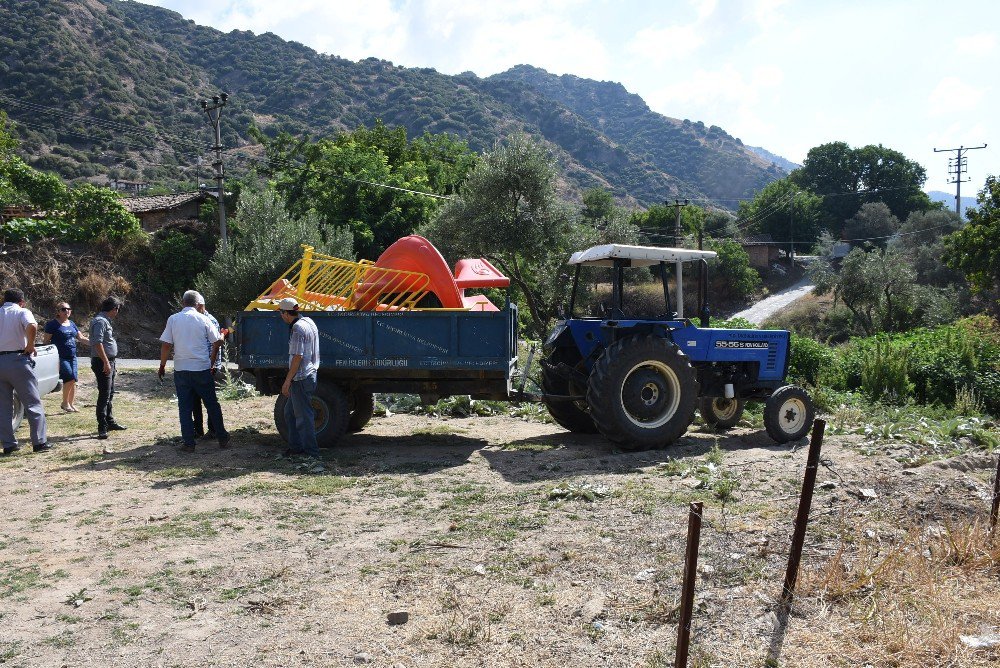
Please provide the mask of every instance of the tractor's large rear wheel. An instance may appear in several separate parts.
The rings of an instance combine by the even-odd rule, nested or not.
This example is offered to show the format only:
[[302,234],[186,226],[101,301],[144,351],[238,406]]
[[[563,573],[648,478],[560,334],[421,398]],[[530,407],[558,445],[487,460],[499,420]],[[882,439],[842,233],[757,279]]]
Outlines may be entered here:
[[595,365],[589,380],[587,397],[591,416],[601,433],[624,449],[635,450],[663,447],[673,442],[685,433],[693,419],[698,397],[698,384],[695,372],[687,356],[670,340],[649,335],[621,339],[608,348]]
[[766,401],[764,413],[764,425],[769,436],[778,443],[785,443],[801,439],[809,433],[815,417],[815,409],[810,397],[802,388],[790,385],[777,388]]
[[[598,429],[589,413],[585,398],[578,401],[552,399],[546,396],[542,398],[552,418],[560,425],[572,432],[590,434],[597,433]],[[541,386],[545,395],[568,396],[585,396],[587,389],[558,375],[543,365]],[[560,349],[553,353],[547,361],[552,364],[564,363],[580,369],[580,356]],[[575,355],[575,360],[569,359]]]
[[729,429],[737,424],[742,416],[745,405],[745,400],[729,399],[721,397],[702,397],[699,409],[703,420],[706,424],[719,429]]

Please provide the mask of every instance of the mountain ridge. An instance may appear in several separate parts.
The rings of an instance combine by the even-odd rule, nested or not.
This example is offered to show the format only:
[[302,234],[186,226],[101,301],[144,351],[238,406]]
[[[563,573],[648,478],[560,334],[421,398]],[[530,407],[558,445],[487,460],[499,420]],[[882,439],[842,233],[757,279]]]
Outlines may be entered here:
[[354,62],[266,33],[234,30],[227,33],[196,23],[169,9],[118,0],[19,0],[16,11],[7,3],[0,4],[0,18],[9,28],[0,40],[0,106],[20,127],[24,149],[36,167],[53,170],[70,179],[127,178],[176,186],[198,179],[197,156],[205,156],[210,137],[197,100],[223,90],[231,95],[222,121],[228,171],[237,172],[253,167],[260,154],[247,133],[252,123],[269,136],[284,131],[298,136],[331,134],[382,121],[406,128],[408,135],[450,132],[479,152],[514,132],[524,131],[547,143],[562,166],[568,192],[601,185],[621,200],[647,205],[677,196],[710,200],[727,207],[785,173],[720,128],[658,114],[620,83],[595,81],[569,75],[557,76],[525,64],[483,79],[471,73],[444,75],[431,68],[403,67],[374,57]]

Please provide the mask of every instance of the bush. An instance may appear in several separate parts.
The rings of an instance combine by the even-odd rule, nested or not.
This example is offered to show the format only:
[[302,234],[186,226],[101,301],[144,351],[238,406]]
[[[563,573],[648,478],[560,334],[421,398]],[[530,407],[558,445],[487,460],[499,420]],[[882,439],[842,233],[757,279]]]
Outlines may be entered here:
[[815,386],[838,365],[838,356],[831,348],[810,338],[792,333],[789,372],[789,379],[798,383],[804,382]]
[[155,240],[151,247],[152,261],[149,270],[149,283],[152,288],[160,293],[173,294],[190,288],[195,278],[207,265],[208,259],[197,247],[191,235],[176,231],[170,231],[161,239]]
[[731,240],[713,241],[709,243],[709,248],[719,255],[709,262],[713,297],[714,301],[723,303],[732,300],[743,300],[755,293],[761,286],[762,280],[759,273],[751,267],[749,256],[739,243]]

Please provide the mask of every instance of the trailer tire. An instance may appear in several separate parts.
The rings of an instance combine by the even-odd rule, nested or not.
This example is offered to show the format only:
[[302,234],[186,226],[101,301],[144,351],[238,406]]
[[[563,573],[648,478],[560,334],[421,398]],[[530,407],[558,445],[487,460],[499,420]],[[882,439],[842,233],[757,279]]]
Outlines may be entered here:
[[746,400],[728,399],[721,397],[701,397],[699,409],[703,420],[707,425],[720,429],[728,429],[734,427],[739,421],[744,411]]
[[374,414],[375,404],[374,396],[371,392],[357,391],[352,394],[350,405],[350,411],[347,426],[346,433],[353,433],[360,432],[368,423]]
[[602,434],[626,450],[640,450],[667,446],[682,436],[693,420],[698,398],[699,386],[695,372],[687,356],[670,340],[649,334],[621,339],[610,346],[596,363],[589,380],[587,396],[591,416]]
[[[581,406],[582,402],[554,400],[543,397],[543,402],[556,423],[573,433],[592,434],[598,433],[598,429],[585,405]],[[541,387],[545,395],[569,396],[577,394],[586,395],[586,388],[579,388],[574,384],[542,366]],[[557,351],[549,358],[552,363],[566,362],[566,355]]]
[[777,389],[766,399],[764,414],[764,425],[769,436],[778,443],[785,443],[801,439],[808,433],[812,427],[815,416],[815,409],[812,401],[807,392],[798,386],[788,385]]
[[[311,402],[315,413],[315,417],[317,444],[321,448],[333,448],[347,429],[349,413],[347,396],[340,387],[332,383],[319,381],[314,395]],[[284,418],[284,410],[289,398],[279,394],[276,400],[274,410],[274,419],[277,430],[284,440],[288,443],[288,426]]]

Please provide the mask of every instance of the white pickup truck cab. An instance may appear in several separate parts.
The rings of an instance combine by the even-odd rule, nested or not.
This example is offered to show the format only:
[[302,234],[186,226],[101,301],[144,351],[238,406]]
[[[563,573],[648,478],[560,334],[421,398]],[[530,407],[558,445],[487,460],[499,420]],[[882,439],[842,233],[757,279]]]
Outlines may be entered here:
[[[43,396],[49,393],[61,390],[62,382],[59,378],[59,358],[57,348],[53,345],[36,346],[35,366],[34,372],[38,381],[39,394]],[[16,392],[14,394],[12,425],[16,432],[24,418],[24,408]]]

